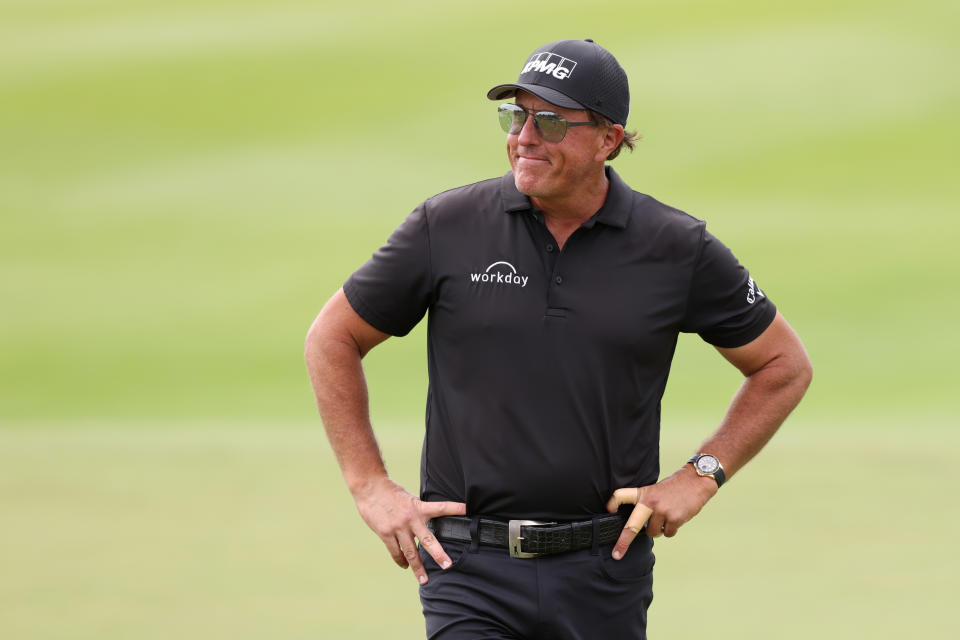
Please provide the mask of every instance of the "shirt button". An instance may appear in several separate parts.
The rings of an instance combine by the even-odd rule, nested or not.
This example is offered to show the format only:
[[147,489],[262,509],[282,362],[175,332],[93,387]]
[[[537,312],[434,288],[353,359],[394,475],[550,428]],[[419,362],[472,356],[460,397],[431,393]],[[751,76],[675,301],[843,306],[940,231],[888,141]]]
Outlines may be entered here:
[[563,280],[564,279],[560,276],[556,276],[555,281],[557,285],[558,285],[562,284]]
[[546,247],[546,251],[549,252],[553,252],[555,247],[554,246],[553,244],[547,244]]

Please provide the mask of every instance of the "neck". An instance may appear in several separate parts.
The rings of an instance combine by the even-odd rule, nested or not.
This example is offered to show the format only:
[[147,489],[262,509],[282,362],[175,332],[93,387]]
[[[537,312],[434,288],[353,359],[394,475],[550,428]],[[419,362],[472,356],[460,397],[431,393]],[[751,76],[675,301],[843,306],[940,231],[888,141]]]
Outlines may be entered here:
[[545,223],[561,247],[577,228],[590,218],[604,205],[609,189],[609,180],[602,169],[597,179],[584,181],[581,187],[575,193],[559,197],[550,198],[530,197],[531,203],[538,209],[543,212]]

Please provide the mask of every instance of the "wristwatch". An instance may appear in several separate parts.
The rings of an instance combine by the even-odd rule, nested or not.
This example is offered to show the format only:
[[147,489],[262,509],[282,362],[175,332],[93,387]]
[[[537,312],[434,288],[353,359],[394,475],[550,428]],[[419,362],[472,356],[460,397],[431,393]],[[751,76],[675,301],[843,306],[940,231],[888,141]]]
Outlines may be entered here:
[[725,473],[717,457],[710,454],[700,453],[691,457],[687,462],[693,464],[698,475],[711,477],[716,481],[718,488],[725,482]]

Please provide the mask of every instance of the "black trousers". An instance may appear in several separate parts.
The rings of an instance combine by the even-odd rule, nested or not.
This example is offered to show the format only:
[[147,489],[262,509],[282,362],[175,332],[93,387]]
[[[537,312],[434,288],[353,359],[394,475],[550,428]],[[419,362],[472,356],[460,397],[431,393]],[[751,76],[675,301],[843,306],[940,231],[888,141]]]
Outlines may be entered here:
[[509,557],[507,550],[468,543],[440,540],[454,564],[446,572],[421,548],[420,553],[429,577],[428,584],[419,587],[428,640],[591,640],[610,637],[619,640],[645,640],[647,611],[652,599],[653,541],[644,534],[636,538],[623,560],[615,561],[611,556],[612,545],[543,557],[524,559]]

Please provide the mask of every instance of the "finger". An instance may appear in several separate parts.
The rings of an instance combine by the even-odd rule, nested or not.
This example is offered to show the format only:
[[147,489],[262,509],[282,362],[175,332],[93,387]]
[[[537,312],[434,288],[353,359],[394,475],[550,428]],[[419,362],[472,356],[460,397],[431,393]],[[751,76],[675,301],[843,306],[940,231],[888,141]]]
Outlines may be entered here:
[[466,506],[464,503],[443,501],[431,502],[425,502],[421,501],[419,504],[419,510],[421,515],[424,519],[428,519],[441,516],[454,515],[466,515]]
[[415,532],[420,544],[437,563],[443,569],[447,569],[452,566],[452,562],[433,533],[425,526],[415,527]]
[[414,574],[420,584],[426,584],[428,579],[420,557],[418,548],[412,536],[404,533],[402,537],[398,537],[399,545],[402,550],[402,554],[406,562]]
[[677,533],[679,529],[679,525],[671,521],[666,523],[663,529],[663,536],[670,538],[674,537]]
[[607,503],[607,511],[614,514],[622,504],[636,504],[638,500],[639,492],[638,488],[623,488],[615,490],[612,496]]
[[666,524],[666,520],[663,514],[658,513],[651,516],[648,521],[647,524],[646,532],[649,537],[656,538],[662,535]]
[[630,545],[634,540],[650,517],[652,513],[652,509],[643,503],[638,503],[634,508],[631,513],[624,528],[615,545],[612,554],[613,558],[619,560],[625,555]]
[[653,510],[645,504],[639,502],[634,508],[626,523],[625,528],[638,534],[651,517]]
[[396,564],[402,569],[406,569],[408,566],[402,546],[395,537],[391,537],[382,539],[389,553]]

